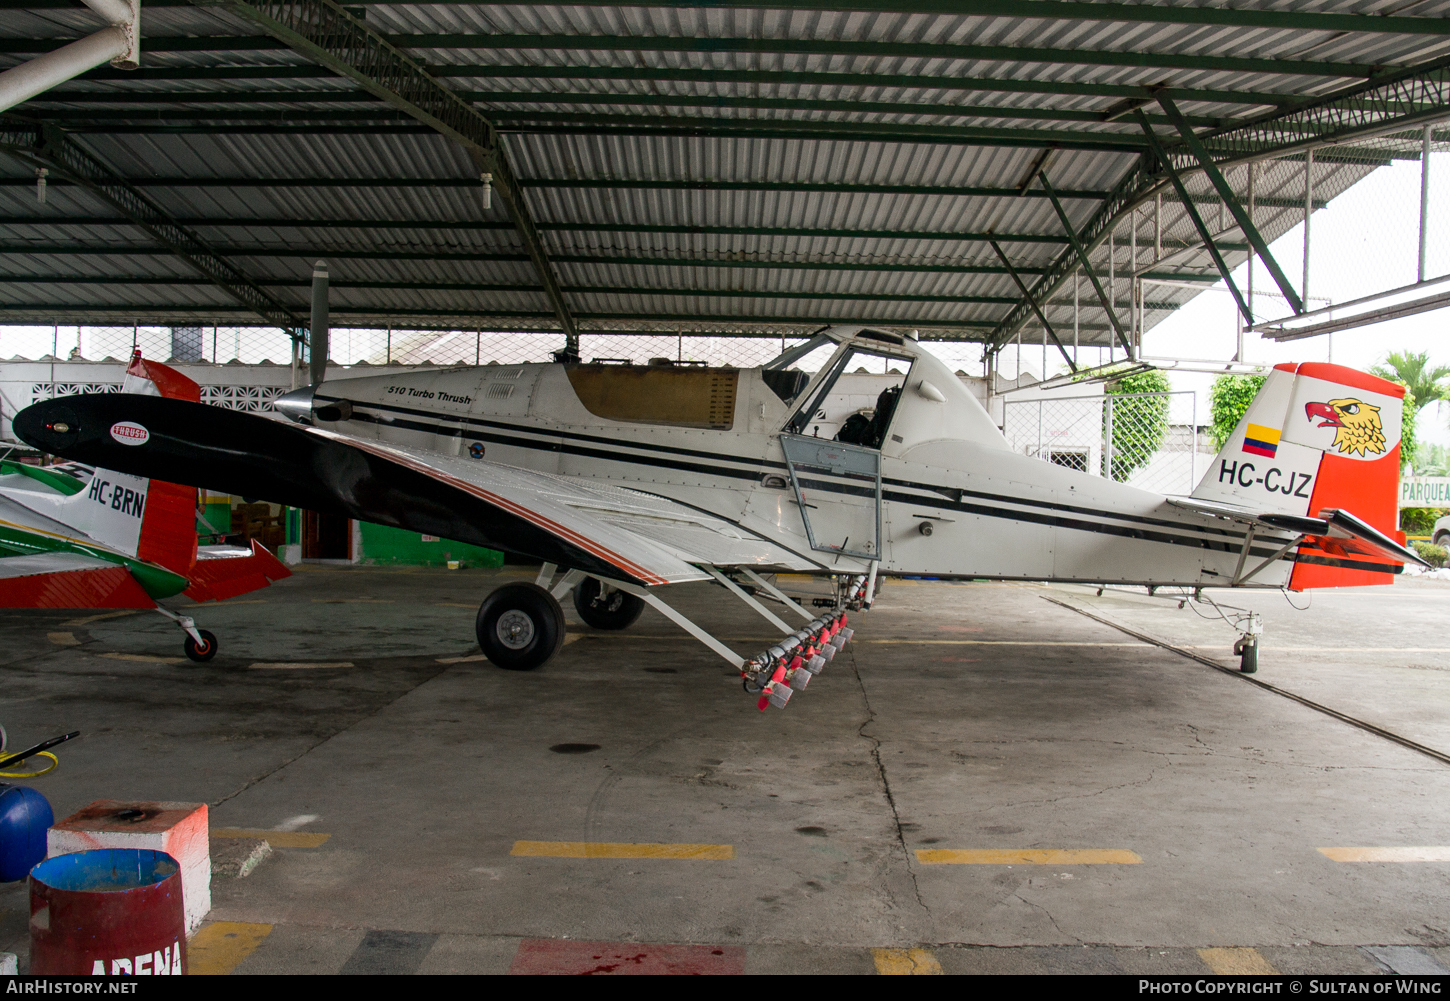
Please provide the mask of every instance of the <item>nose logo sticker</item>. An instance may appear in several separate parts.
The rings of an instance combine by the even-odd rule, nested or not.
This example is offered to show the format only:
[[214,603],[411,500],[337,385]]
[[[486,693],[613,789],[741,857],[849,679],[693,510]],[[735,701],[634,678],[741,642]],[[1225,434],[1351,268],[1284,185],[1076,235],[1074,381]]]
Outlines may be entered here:
[[110,430],[110,434],[114,440],[124,445],[137,446],[145,444],[149,439],[149,431],[143,426],[137,423],[126,421],[114,423]]

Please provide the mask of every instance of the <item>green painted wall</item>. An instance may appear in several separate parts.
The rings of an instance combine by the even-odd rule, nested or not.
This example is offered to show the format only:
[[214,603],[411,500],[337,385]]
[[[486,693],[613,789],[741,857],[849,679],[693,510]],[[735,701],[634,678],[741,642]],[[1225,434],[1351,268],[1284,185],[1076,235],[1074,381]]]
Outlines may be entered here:
[[359,562],[367,564],[380,564],[434,566],[445,566],[448,559],[458,560],[463,567],[499,567],[503,565],[503,553],[451,540],[423,541],[420,533],[360,522],[361,548]]

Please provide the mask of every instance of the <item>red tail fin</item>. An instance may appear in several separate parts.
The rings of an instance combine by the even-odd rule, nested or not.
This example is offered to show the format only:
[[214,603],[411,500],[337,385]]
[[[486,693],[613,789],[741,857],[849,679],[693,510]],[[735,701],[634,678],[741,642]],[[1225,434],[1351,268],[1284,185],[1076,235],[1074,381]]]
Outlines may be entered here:
[[[1344,510],[1403,545],[1406,537],[1398,529],[1398,488],[1401,465],[1400,434],[1404,387],[1353,369],[1325,363],[1305,363],[1298,366],[1293,399],[1287,417],[1297,440],[1323,448],[1307,512],[1312,517],[1329,508]],[[1329,537],[1310,539],[1300,546],[1289,585],[1292,590],[1391,583],[1401,564],[1351,551]]]

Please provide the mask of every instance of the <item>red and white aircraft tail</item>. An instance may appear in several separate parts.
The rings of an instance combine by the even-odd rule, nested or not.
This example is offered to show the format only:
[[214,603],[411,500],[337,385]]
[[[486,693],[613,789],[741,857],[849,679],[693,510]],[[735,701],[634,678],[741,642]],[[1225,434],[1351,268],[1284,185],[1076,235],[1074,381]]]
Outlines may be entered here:
[[[268,551],[253,541],[250,552],[232,547],[199,547],[196,529],[197,488],[96,468],[86,488],[58,503],[53,516],[103,544],[137,560],[155,564],[187,578],[191,583],[184,593],[196,601],[221,600],[267,586],[271,581],[290,576],[290,571]],[[137,351],[126,372],[121,392],[200,402],[201,390],[196,382],[164,364],[144,360]],[[143,445],[150,435],[144,427],[120,421],[109,430],[112,438],[123,444]]]
[[1396,522],[1404,387],[1357,370],[1324,362],[1276,365],[1191,497],[1251,511],[1273,524],[1291,525],[1304,534],[1288,586],[1292,590],[1391,583],[1408,555]]

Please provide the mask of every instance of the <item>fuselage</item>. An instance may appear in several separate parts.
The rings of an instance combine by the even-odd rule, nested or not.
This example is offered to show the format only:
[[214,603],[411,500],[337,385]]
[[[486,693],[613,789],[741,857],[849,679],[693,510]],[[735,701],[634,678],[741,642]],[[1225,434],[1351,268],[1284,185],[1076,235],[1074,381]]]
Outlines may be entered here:
[[[1012,452],[985,410],[949,368],[914,342],[864,344],[901,375],[900,388],[876,447],[842,446],[828,437],[855,408],[864,427],[870,408],[856,408],[844,365],[857,341],[843,340],[833,360],[801,390],[802,375],[756,369],[693,369],[547,364],[471,367],[337,380],[316,388],[312,414],[317,426],[352,436],[608,483],[672,499],[718,516],[813,560],[823,573],[864,573],[875,558],[881,573],[900,575],[1225,587],[1234,578],[1244,544],[1244,525],[1168,504],[1165,496]],[[1293,564],[1281,559],[1254,578],[1253,586],[1282,586]],[[1269,536],[1256,540],[1248,557],[1257,564],[1288,540]],[[879,463],[879,516],[875,478],[860,463]]]

